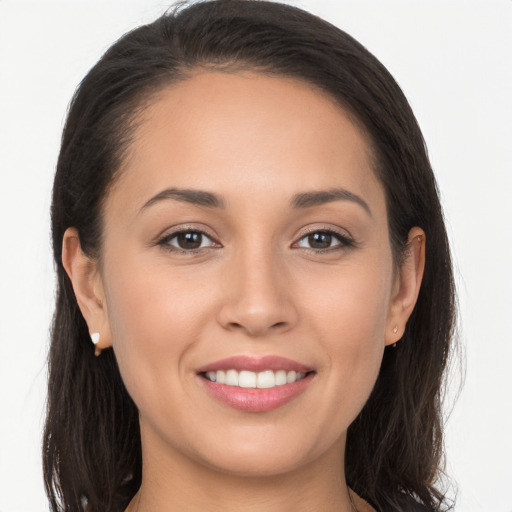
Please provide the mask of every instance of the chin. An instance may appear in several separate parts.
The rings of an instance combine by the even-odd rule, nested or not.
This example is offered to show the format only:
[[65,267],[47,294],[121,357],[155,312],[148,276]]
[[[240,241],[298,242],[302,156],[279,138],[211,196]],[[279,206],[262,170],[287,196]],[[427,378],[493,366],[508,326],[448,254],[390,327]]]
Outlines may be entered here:
[[235,434],[228,435],[225,439],[216,441],[209,444],[208,449],[198,453],[196,459],[205,466],[233,476],[261,478],[277,476],[297,471],[319,459],[332,449],[339,455],[339,460],[342,461],[342,449],[339,449],[336,441],[330,444],[324,438],[320,442],[310,438],[306,435],[300,436],[289,427],[284,434],[267,432],[259,435],[253,435],[251,440],[241,436],[237,439]]
[[235,477],[256,478],[261,478],[274,477],[285,474],[288,474],[297,470],[306,463],[302,456],[298,458],[297,453],[291,458],[289,454],[281,453],[270,453],[262,453],[255,457],[248,458],[239,454],[235,454],[211,461],[207,466],[218,471]]

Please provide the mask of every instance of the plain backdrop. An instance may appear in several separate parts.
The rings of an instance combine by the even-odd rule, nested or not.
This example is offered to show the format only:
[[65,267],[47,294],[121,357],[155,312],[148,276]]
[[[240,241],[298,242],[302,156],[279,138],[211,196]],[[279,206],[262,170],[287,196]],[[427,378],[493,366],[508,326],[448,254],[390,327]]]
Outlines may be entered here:
[[[460,338],[465,350],[466,383],[447,423],[447,471],[458,486],[457,512],[512,512],[512,333],[512,277],[512,149],[512,0],[455,1],[381,0],[350,2],[341,0],[289,1],[333,22],[359,40],[386,65],[408,96],[424,134],[442,195],[455,260],[460,306]],[[52,181],[66,109],[76,85],[109,45],[126,31],[161,15],[169,4],[153,0],[102,1],[0,0],[0,512],[35,512],[47,510],[40,466],[40,449],[46,383],[45,362],[53,303],[54,279],[49,238],[49,207]],[[448,396],[455,396],[460,380],[455,370]]]

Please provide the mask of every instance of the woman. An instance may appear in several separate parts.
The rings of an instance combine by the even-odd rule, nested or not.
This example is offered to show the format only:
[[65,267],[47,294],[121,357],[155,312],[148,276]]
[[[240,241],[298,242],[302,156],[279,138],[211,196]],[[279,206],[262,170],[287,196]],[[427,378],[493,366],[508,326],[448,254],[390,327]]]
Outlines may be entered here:
[[63,137],[55,181],[52,210],[53,242],[58,274],[58,291],[51,346],[48,409],[44,450],[46,484],[52,510],[122,511],[213,510],[312,510],[333,511],[444,510],[449,506],[437,486],[443,452],[440,395],[453,330],[454,292],[449,249],[434,178],[415,117],[396,83],[382,65],[351,37],[322,20],[291,6],[248,0],[217,0],[179,9],[122,37],[86,76],[73,99]]

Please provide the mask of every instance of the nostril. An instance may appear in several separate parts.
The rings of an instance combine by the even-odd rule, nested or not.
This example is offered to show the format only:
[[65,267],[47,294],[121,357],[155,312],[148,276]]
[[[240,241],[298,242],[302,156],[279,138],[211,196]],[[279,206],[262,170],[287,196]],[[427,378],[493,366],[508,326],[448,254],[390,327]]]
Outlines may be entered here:
[[237,300],[233,297],[222,304],[217,315],[217,319],[221,326],[228,330],[235,332],[243,331],[252,336],[260,336],[272,332],[283,332],[291,327],[296,323],[297,317],[297,313],[292,304],[273,300],[245,300],[241,298]]

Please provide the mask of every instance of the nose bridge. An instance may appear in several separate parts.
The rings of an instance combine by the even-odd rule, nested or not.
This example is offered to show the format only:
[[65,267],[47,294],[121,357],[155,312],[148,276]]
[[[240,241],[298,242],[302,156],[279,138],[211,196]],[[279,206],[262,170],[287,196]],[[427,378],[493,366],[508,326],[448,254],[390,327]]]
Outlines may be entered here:
[[238,265],[238,282],[243,300],[255,307],[264,308],[273,302],[278,300],[280,285],[277,269],[280,265],[278,260],[270,247],[255,248],[251,251],[246,251],[240,255]]
[[287,285],[286,270],[277,250],[271,243],[258,242],[257,236],[235,248],[232,259],[227,269],[225,298],[221,310],[220,320],[224,327],[231,329],[243,330],[253,336],[265,334],[270,330],[283,329],[289,328],[295,321],[296,315]]

